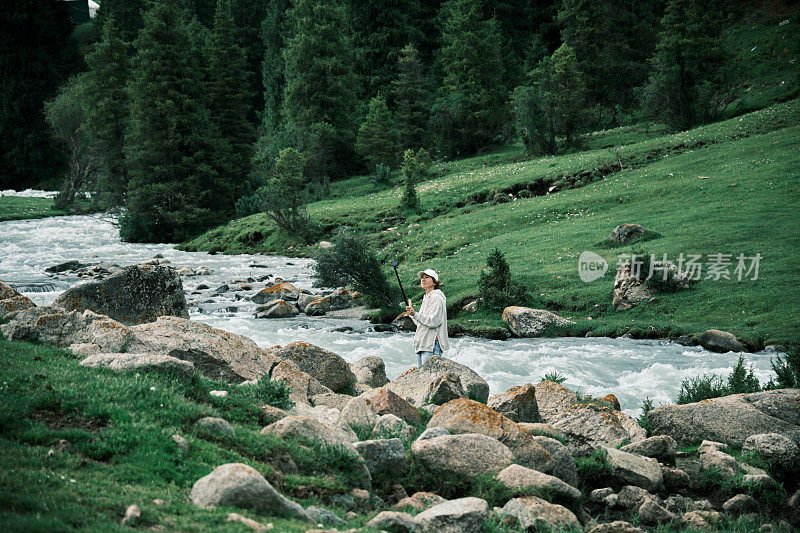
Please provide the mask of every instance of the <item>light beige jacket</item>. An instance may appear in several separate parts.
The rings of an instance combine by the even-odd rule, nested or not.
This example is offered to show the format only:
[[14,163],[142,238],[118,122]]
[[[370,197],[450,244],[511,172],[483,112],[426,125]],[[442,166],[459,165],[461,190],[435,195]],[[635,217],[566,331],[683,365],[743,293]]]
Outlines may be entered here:
[[414,339],[414,353],[422,351],[433,351],[436,338],[438,338],[441,349],[445,351],[449,349],[449,340],[447,329],[446,297],[440,289],[435,289],[424,296],[419,311],[410,317],[417,327]]

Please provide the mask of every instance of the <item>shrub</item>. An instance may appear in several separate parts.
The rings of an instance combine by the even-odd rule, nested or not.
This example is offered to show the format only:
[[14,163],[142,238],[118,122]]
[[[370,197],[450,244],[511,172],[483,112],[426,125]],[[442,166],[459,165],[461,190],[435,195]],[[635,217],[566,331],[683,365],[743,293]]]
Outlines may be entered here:
[[376,165],[375,178],[378,183],[388,183],[390,179],[390,170],[389,166],[380,163]]
[[559,372],[553,371],[545,374],[541,379],[541,381],[552,381],[560,384],[566,381],[567,378]]
[[676,403],[680,404],[693,403],[712,398],[741,393],[757,392],[761,390],[761,386],[755,377],[751,366],[748,372],[744,365],[744,359],[741,355],[736,365],[725,382],[720,376],[706,375],[688,379],[683,381]]
[[395,287],[391,285],[366,237],[343,228],[333,237],[333,247],[321,250],[317,253],[314,268],[314,275],[320,285],[333,287],[345,284],[362,293],[369,304],[382,307],[388,310],[395,308],[400,300]]
[[240,197],[236,202],[235,205],[236,214],[238,218],[242,218],[261,212],[263,205],[261,198],[256,192],[255,194]]
[[254,389],[254,393],[259,399],[272,406],[286,410],[290,409],[294,406],[294,402],[290,399],[291,387],[287,383],[282,380],[273,380],[262,378],[258,382]]
[[259,188],[257,192],[263,203],[264,208],[269,217],[282,229],[290,234],[299,236],[309,242],[314,236],[314,231],[305,207],[308,200],[309,179],[304,175],[304,168],[306,164],[306,157],[293,147],[281,150],[272,174],[265,186]]
[[604,486],[608,486],[603,484],[607,482],[612,473],[604,452],[599,450],[586,457],[581,457],[576,459],[576,464],[577,472],[580,482],[580,487],[582,491],[587,488],[596,488],[597,485]]
[[488,308],[501,309],[511,305],[517,305],[527,297],[527,290],[524,285],[512,280],[509,266],[502,253],[496,248],[487,259],[488,272],[481,270],[479,282],[479,294]]
[[778,355],[775,360],[771,360],[771,366],[776,375],[775,382],[771,379],[765,388],[769,389],[774,388],[794,388],[800,386],[800,345],[787,347],[785,358]]
[[650,431],[649,422],[647,415],[654,407],[653,402],[651,398],[647,397],[642,403],[642,414],[637,420],[638,424],[647,431],[649,436]]

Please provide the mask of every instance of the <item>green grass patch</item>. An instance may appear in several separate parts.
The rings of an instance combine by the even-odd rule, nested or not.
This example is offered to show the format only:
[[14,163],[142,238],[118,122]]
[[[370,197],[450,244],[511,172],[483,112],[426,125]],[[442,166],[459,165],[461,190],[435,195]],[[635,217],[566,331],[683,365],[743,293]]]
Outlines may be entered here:
[[0,222],[12,220],[35,219],[56,216],[61,216],[69,214],[65,211],[56,209],[54,205],[54,199],[50,198],[31,198],[11,196],[0,196]]

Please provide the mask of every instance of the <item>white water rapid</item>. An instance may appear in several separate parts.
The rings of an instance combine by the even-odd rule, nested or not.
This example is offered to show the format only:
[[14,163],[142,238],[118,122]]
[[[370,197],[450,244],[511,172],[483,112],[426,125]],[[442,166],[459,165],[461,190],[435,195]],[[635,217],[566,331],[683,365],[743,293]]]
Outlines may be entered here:
[[[123,266],[148,260],[158,253],[171,261],[174,267],[209,268],[212,275],[184,278],[184,285],[192,319],[251,338],[264,348],[294,341],[306,341],[336,352],[351,363],[366,355],[377,355],[385,361],[387,374],[391,380],[416,363],[412,353],[412,335],[408,333],[379,333],[372,331],[369,323],[359,320],[301,316],[290,319],[253,319],[255,304],[244,298],[263,287],[265,282],[250,283],[252,291],[215,294],[216,289],[225,283],[234,288],[236,279],[280,277],[302,288],[310,288],[312,283],[311,260],[276,256],[252,255],[229,256],[182,252],[169,245],[149,245],[121,243],[113,217],[97,215],[61,217],[0,223],[0,279],[12,284],[40,305],[48,304],[66,288],[86,281],[73,276],[47,274],[45,268],[70,260],[86,263],[112,262]],[[445,355],[472,368],[488,381],[491,395],[528,382],[537,383],[545,373],[556,371],[567,377],[565,385],[593,396],[616,395],[626,413],[637,416],[643,399],[650,397],[656,405],[675,402],[682,380],[705,373],[728,374],[738,359],[739,353],[716,354],[697,347],[685,347],[668,341],[594,338],[518,339],[500,341],[463,337],[452,340],[451,350]],[[771,376],[770,353],[744,354],[746,364],[752,364],[757,378],[764,383]],[[208,289],[196,290],[200,284],[208,285]]]

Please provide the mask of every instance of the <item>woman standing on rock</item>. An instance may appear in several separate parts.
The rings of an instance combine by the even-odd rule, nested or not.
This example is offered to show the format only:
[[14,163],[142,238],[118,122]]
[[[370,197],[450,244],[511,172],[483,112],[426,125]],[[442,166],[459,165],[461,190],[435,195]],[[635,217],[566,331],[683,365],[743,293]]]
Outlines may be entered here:
[[418,364],[420,368],[431,356],[441,356],[443,352],[449,348],[449,340],[447,330],[446,296],[439,290],[440,284],[438,275],[433,269],[428,269],[418,272],[420,279],[420,285],[425,292],[419,312],[415,311],[409,300],[406,310],[412,320],[416,325],[416,332],[414,338],[414,349],[416,353]]

